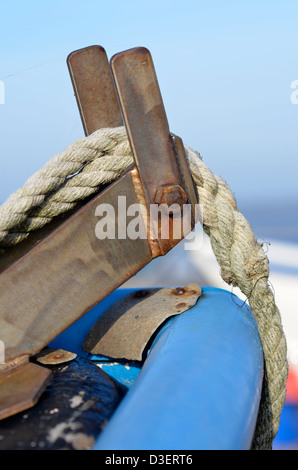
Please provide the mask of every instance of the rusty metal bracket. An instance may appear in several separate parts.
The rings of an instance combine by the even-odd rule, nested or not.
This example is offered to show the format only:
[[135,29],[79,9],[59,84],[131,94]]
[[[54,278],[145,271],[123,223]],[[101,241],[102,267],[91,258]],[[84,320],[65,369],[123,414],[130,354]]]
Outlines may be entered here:
[[102,355],[114,359],[124,359],[132,361],[143,361],[144,352],[157,329],[169,318],[182,313],[194,306],[201,294],[201,289],[198,284],[194,283],[178,288],[153,288],[138,290],[129,294],[115,303],[102,314],[89,332],[83,344],[83,350],[95,355]]
[[31,407],[36,403],[49,382],[52,375],[50,370],[33,363],[28,362],[26,364],[13,369],[0,377],[0,420],[27,409]]
[[[160,216],[156,232],[149,231],[146,217],[143,221],[147,234],[147,238],[97,239],[95,228],[97,223],[96,208],[101,204],[111,204],[115,209],[118,234],[118,198],[123,195],[126,199],[126,205],[141,204],[149,211],[152,204],[177,204],[181,225],[189,214],[183,207],[192,207],[189,231],[194,228],[195,220],[194,206],[198,201],[197,196],[187,163],[181,139],[171,137],[151,55],[146,48],[137,48],[114,55],[110,65],[105,50],[100,46],[92,46],[73,52],[67,59],[68,66],[86,136],[101,127],[116,127],[125,124],[136,164],[124,172],[120,178],[85,203],[77,206],[71,213],[57,219],[14,249],[8,249],[0,260],[0,323],[1,339],[5,346],[5,367],[0,366],[0,374],[5,375],[19,363],[19,358],[29,358],[42,350],[53,339],[157,256],[164,255],[188,233],[183,230],[178,237],[173,235],[176,214],[167,212],[166,216]],[[165,224],[169,224],[169,237],[162,237],[162,229]]]

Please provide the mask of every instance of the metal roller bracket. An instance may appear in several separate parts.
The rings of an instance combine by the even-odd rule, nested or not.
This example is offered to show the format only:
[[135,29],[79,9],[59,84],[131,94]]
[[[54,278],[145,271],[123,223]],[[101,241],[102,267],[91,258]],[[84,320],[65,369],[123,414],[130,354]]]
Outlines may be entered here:
[[[109,65],[105,50],[100,46],[92,46],[74,52],[68,56],[67,62],[86,136],[103,127],[117,127],[123,124],[123,116],[136,164],[124,172],[119,179],[65,215],[57,218],[49,225],[33,233],[31,237],[13,249],[7,249],[0,260],[0,323],[1,339],[5,346],[5,365],[0,365],[0,377],[8,385],[10,372],[18,368],[20,372],[30,369],[29,358],[37,354],[63,331],[151,261],[154,257],[165,254],[188,233],[182,233],[177,239],[171,235],[166,239],[161,238],[160,226],[152,238],[150,230],[146,239],[98,239],[95,232],[97,222],[96,209],[100,204],[111,204],[115,209],[118,234],[118,196],[125,196],[127,206],[141,203],[149,210],[152,203],[177,204],[184,220],[183,204],[188,203],[194,208],[197,197],[185,156],[182,141],[171,137],[151,56],[147,49],[138,48],[115,55]],[[5,416],[15,413],[16,407],[3,398],[0,409],[5,409]],[[172,230],[175,216],[168,213],[166,217],[161,217],[161,226],[167,222]],[[35,378],[30,389],[33,401],[37,395]],[[41,382],[46,380],[41,366],[40,371]],[[194,228],[195,221],[193,213],[190,230]],[[148,228],[144,218],[144,227]],[[17,393],[14,400],[19,400]]]

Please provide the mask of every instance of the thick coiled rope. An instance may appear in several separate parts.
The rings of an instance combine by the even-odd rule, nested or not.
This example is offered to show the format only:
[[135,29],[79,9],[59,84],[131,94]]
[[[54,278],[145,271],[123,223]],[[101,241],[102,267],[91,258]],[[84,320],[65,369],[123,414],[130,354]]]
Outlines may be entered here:
[[[274,296],[269,283],[269,263],[261,245],[257,241],[247,221],[239,211],[234,196],[225,181],[211,172],[198,153],[185,146],[187,158],[192,175],[198,189],[200,204],[203,210],[203,228],[210,238],[211,245],[221,270],[221,275],[224,281],[233,286],[237,286],[248,299],[251,309],[256,318],[264,352],[265,366],[261,403],[252,448],[257,449],[270,449],[279,427],[280,415],[285,401],[288,370],[286,342],[279,311],[275,303]],[[84,199],[99,190],[101,186],[114,180],[134,162],[124,127],[110,129],[102,129],[73,143],[63,152],[55,156],[40,170],[31,177],[22,188],[13,193],[0,208],[0,249],[4,250],[9,246],[15,245],[29,236],[30,232],[43,226],[55,217],[73,208],[77,202]]]

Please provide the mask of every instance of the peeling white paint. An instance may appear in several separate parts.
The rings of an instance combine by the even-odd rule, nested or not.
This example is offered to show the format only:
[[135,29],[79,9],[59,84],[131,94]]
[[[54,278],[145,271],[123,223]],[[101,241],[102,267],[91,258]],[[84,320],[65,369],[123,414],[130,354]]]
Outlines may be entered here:
[[50,443],[54,443],[55,442],[59,439],[63,439],[67,442],[70,442],[70,436],[74,435],[69,431],[74,431],[80,429],[81,425],[77,423],[63,422],[62,422],[50,430],[47,438]]
[[75,408],[79,406],[83,403],[83,399],[81,395],[75,395],[77,396],[73,396],[70,400],[70,406],[71,408]]

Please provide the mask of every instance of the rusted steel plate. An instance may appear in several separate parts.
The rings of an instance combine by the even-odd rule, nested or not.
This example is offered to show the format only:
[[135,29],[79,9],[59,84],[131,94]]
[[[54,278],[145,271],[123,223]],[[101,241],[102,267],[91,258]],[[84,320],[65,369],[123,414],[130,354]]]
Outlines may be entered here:
[[141,361],[145,350],[153,334],[164,321],[168,318],[182,313],[195,305],[201,294],[201,289],[198,284],[194,283],[184,287],[174,288],[153,288],[135,291],[117,302],[105,311],[91,329],[86,338],[83,344],[83,349],[93,354],[97,354],[109,357],[115,359],[123,359],[135,361]]
[[142,183],[145,189],[145,195],[149,204],[154,203],[154,199],[157,188],[164,185],[184,185],[178,168],[167,119],[154,67],[150,52],[144,48],[135,48],[115,55],[111,58],[111,65],[128,134]]
[[[170,194],[171,205],[177,203],[182,215],[181,207],[189,202],[188,195],[185,190],[184,183],[175,146],[172,139],[151,55],[147,48],[136,48],[114,55],[111,60],[111,67],[128,135],[138,170],[148,208],[154,205],[164,204],[170,205],[166,200],[166,193]],[[174,234],[174,219],[168,215],[160,218],[158,224],[151,227],[151,234],[155,233],[156,255],[163,255],[179,242],[188,232],[179,237]],[[161,235],[166,231],[169,225],[169,237]],[[181,227],[183,218],[180,214]]]
[[72,52],[67,59],[67,63],[85,132],[88,135],[101,128],[122,126],[123,123],[110,71],[108,60],[105,50],[100,46],[92,46]]
[[0,378],[0,420],[27,409],[34,405],[37,401],[49,382],[52,375],[50,370],[32,363],[28,363],[12,370],[6,375]]
[[172,142],[168,123],[155,71],[151,55],[147,49],[141,47],[118,53],[111,58],[111,65],[128,134],[136,162],[145,191],[145,195],[149,204],[154,202],[154,198],[157,188],[166,184],[182,186],[182,181],[177,164],[176,157]]
[[58,349],[46,348],[47,349],[41,351],[36,358],[37,362],[38,362],[44,365],[54,365],[61,364],[72,361],[73,360],[77,357],[77,354],[62,349]]
[[[23,257],[27,253],[36,245],[42,241],[60,225],[63,223],[84,205],[82,203],[78,203],[74,209],[66,213],[56,217],[49,223],[45,225],[45,226],[30,233],[29,237],[15,246],[7,247],[4,252],[0,256],[0,273],[2,272],[19,259]],[[86,199],[85,203],[88,201]]]
[[152,258],[150,245],[147,239],[115,238],[98,239],[95,232],[98,219],[95,213],[99,204],[109,204],[115,208],[115,213],[116,233],[118,232],[118,196],[126,196],[127,206],[140,202],[135,193],[134,180],[136,176],[128,172],[82,208],[44,240],[34,247],[30,252],[15,263],[0,275],[1,302],[0,307],[0,323],[1,339],[5,344],[5,356],[7,361],[24,354],[33,355],[37,353],[61,332],[147,264]]

